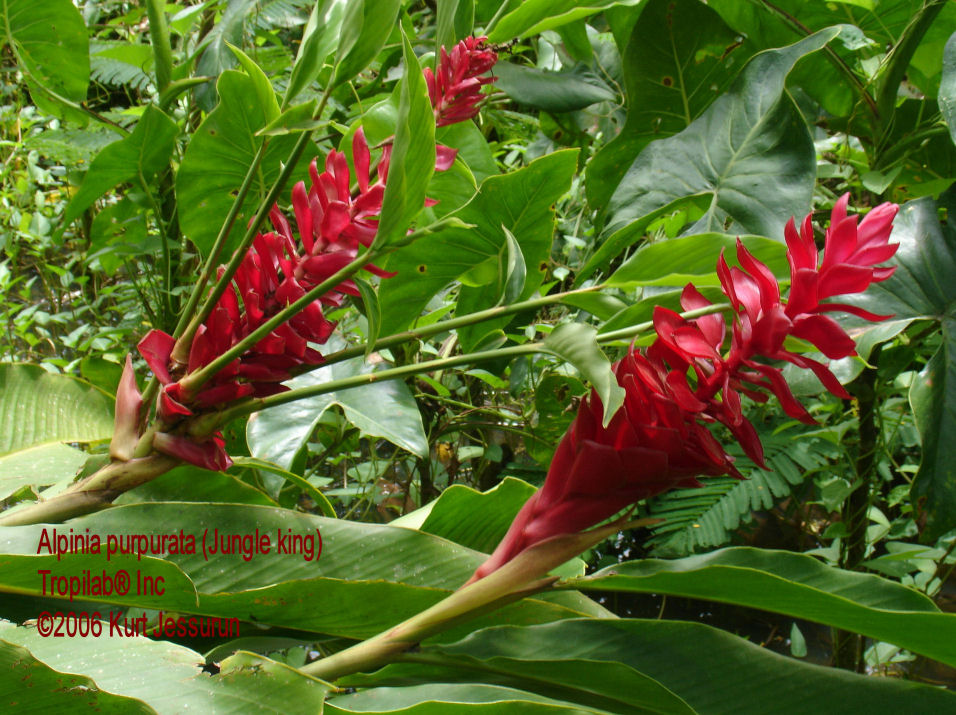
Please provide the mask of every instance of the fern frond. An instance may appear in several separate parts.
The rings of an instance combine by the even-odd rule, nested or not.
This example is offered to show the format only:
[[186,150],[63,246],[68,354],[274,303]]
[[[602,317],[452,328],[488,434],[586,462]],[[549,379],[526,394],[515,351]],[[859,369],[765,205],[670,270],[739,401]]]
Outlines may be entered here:
[[151,74],[153,63],[152,49],[146,45],[137,45],[116,41],[99,41],[91,44],[90,55],[91,79],[105,85],[117,87],[126,86],[143,92],[152,82]]
[[669,492],[648,502],[648,516],[666,520],[652,529],[654,534],[648,542],[654,556],[661,557],[685,556],[699,550],[723,545],[730,540],[732,532],[752,519],[753,511],[771,509],[775,500],[788,496],[794,486],[800,484],[808,473],[815,471],[826,465],[835,452],[833,445],[802,433],[788,432],[781,434],[761,434],[769,471],[759,469],[737,449],[735,454],[741,472],[749,478],[741,481],[728,477],[702,478],[703,487]]

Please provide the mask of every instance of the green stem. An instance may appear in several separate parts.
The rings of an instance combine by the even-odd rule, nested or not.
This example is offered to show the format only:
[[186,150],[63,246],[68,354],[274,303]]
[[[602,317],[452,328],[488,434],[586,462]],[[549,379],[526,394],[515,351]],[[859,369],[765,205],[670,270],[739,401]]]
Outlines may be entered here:
[[150,43],[153,50],[157,89],[161,94],[171,82],[173,65],[170,38],[165,16],[164,3],[160,0],[146,0],[146,6],[149,24]]
[[[266,217],[290,178],[311,139],[314,130],[306,130],[298,139],[280,173],[258,210],[213,290],[206,299],[198,313],[192,315],[218,262],[219,256],[265,153],[268,140],[264,140],[252,164],[249,168],[234,202],[205,264],[198,283],[181,318],[174,337],[178,338],[172,358],[185,363],[192,340],[199,327],[207,318],[229,285]],[[320,117],[331,94],[331,88],[326,88],[312,118]]]
[[122,462],[111,462],[88,477],[74,484],[66,491],[47,500],[7,511],[0,515],[0,526],[13,526],[61,521],[106,508],[120,494],[152,480],[180,464],[179,460],[161,455],[154,455],[149,457]]
[[[558,303],[568,297],[599,291],[604,285],[590,287],[558,293],[479,311],[429,325],[415,328],[376,340],[372,347],[372,351],[382,351],[413,340],[419,340],[466,326],[509,315]],[[328,354],[321,365],[315,366],[309,365],[294,374],[301,374],[328,365],[364,355],[368,349],[367,344],[361,344]]]
[[543,343],[529,343],[523,345],[472,353],[407,365],[330,381],[322,384],[297,389],[261,398],[257,398],[242,402],[220,412],[207,415],[195,421],[190,431],[191,434],[202,435],[215,431],[218,425],[224,424],[232,419],[264,409],[319,395],[445,368],[488,360],[513,357],[540,352],[548,352]]
[[248,351],[275,329],[299,313],[316,300],[373,261],[385,251],[369,250],[306,293],[299,299],[285,307],[221,355],[205,366],[181,380],[182,389],[188,394],[193,394],[218,372]]
[[[598,343],[606,343],[633,338],[638,334],[651,329],[655,326],[652,320],[644,322],[614,331],[599,333],[596,338]],[[683,318],[688,320],[729,309],[731,306],[726,303],[720,303],[693,310],[680,313]]]

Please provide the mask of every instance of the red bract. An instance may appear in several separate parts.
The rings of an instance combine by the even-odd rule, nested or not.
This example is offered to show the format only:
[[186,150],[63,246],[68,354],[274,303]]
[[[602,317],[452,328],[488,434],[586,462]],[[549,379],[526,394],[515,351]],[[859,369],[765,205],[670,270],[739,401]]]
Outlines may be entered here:
[[[897,207],[888,203],[873,209],[861,223],[846,216],[847,195],[835,205],[826,235],[823,261],[820,265],[808,215],[798,235],[791,219],[786,229],[792,286],[789,300],[783,300],[774,274],[738,241],[737,254],[740,267],[730,267],[721,255],[717,272],[733,313],[729,349],[724,351],[727,331],[723,315],[716,313],[690,320],[660,306],[654,310],[655,342],[644,351],[631,350],[613,369],[626,398],[606,429],[601,423],[602,405],[595,392],[582,402],[571,426],[559,444],[543,487],[524,505],[492,556],[473,574],[472,582],[490,573],[527,548],[554,536],[579,532],[613,516],[634,502],[674,488],[698,485],[697,475],[741,475],[707,425],[719,422],[729,430],[754,462],[763,467],[762,449],[755,428],[742,414],[741,393],[763,402],[769,392],[777,396],[788,415],[812,422],[808,413],[793,396],[779,369],[762,361],[779,358],[812,370],[830,391],[842,397],[848,396],[826,365],[783,348],[786,336],[802,337],[832,359],[854,354],[854,343],[838,324],[820,313],[840,309],[875,321],[882,318],[842,304],[820,302],[835,295],[864,291],[871,283],[887,279],[894,269],[875,265],[893,256],[898,246],[888,242]],[[680,300],[685,311],[704,308],[711,304],[689,283]]]
[[497,61],[497,52],[485,46],[486,37],[467,37],[455,46],[450,54],[442,47],[436,75],[430,68],[423,69],[438,128],[472,118],[478,114],[478,105],[482,98],[481,87],[495,81],[495,77],[479,77],[491,69]]
[[[310,166],[311,188],[300,182],[292,189],[292,203],[300,241],[296,241],[290,223],[276,206],[269,214],[274,231],[257,235],[225,292],[193,338],[186,366],[171,361],[175,340],[161,331],[153,330],[138,344],[141,353],[163,387],[158,398],[157,415],[165,424],[172,425],[198,412],[251,396],[264,396],[289,389],[280,383],[290,378],[294,367],[320,364],[323,356],[309,344],[325,344],[335,326],[323,314],[322,305],[340,306],[346,295],[360,295],[354,282],[348,279],[330,289],[291,319],[275,328],[245,353],[216,374],[194,394],[186,394],[181,379],[196,372],[254,332],[277,313],[357,259],[360,247],[370,245],[375,236],[388,168],[387,151],[379,163],[376,182],[370,179],[371,154],[361,129],[354,136],[352,145],[357,193],[351,193],[352,176],[344,154],[333,150],[326,158],[324,173],[319,174],[315,159]],[[155,450],[210,469],[226,469],[229,463],[221,439],[214,437],[200,441],[166,432],[153,439]],[[365,269],[385,278],[392,275],[370,264]]]

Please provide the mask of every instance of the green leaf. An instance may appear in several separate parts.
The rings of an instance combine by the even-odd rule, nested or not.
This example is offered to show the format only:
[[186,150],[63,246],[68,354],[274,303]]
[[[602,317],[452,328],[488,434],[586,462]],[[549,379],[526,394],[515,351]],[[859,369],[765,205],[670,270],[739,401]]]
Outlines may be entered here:
[[367,345],[364,357],[366,361],[374,351],[375,343],[378,339],[381,327],[381,308],[375,288],[368,282],[360,278],[352,277],[360,292],[365,315],[368,325],[366,339]]
[[256,136],[277,136],[314,129],[321,126],[322,122],[313,118],[317,103],[315,99],[286,109],[264,127],[256,132]]
[[74,103],[80,103],[86,100],[90,72],[89,49],[86,26],[79,11],[70,0],[49,0],[39,3],[29,0],[0,0],[3,16],[4,44],[9,46],[20,69],[29,75],[32,81],[44,90]]
[[[0,460],[24,460],[26,450],[64,442],[88,442],[110,439],[113,429],[112,401],[104,393],[84,382],[67,376],[50,374],[38,366],[22,364],[0,364]],[[45,458],[52,458],[56,466],[70,470],[75,460],[71,459],[67,466],[63,450],[43,452]],[[58,474],[45,483],[51,483],[65,475]]]
[[[475,229],[451,228],[425,237],[389,256],[384,266],[399,274],[381,283],[379,296],[383,307],[382,330],[385,335],[397,332],[413,321],[432,297],[448,284],[484,263],[489,270],[482,286],[461,288],[457,310],[459,314],[492,307],[501,296],[496,284],[498,255],[507,241],[500,228],[503,224],[518,240],[527,265],[531,267],[527,275],[522,299],[530,296],[541,284],[550,254],[554,219],[553,204],[567,191],[576,168],[576,150],[554,152],[536,160],[524,168],[502,176],[490,176],[483,181],[477,195],[455,215]],[[458,332],[463,345],[467,350],[489,331],[507,324],[508,318],[483,323],[475,328]]]
[[[228,43],[238,46],[242,46],[245,21],[258,0],[229,0],[219,21],[204,38],[205,48],[196,65],[195,74],[217,80],[226,70],[236,66],[235,57],[228,47]],[[210,81],[205,85],[197,88],[195,95],[200,106],[205,112],[210,112],[215,108],[217,83]]]
[[337,86],[352,79],[372,61],[382,48],[395,27],[397,15],[402,3],[398,0],[351,0],[346,5],[339,36],[333,85]]
[[25,707],[35,710],[58,711],[94,710],[98,712],[115,715],[133,713],[156,713],[143,702],[100,690],[97,685],[90,677],[57,670],[37,658],[27,649],[14,643],[7,642],[0,637],[0,700],[8,709],[16,710]]
[[437,0],[436,25],[436,50],[435,57],[439,56],[440,47],[444,47],[449,49],[461,39],[470,34],[474,23],[475,0]]
[[[509,626],[485,629],[451,645],[423,645],[412,663],[387,666],[373,674],[347,676],[338,684],[353,687],[408,685],[433,682],[458,683],[480,682],[519,689],[605,712],[731,713],[763,715],[771,702],[775,713],[796,713],[921,712],[949,711],[956,703],[953,693],[911,682],[862,676],[837,669],[806,664],[774,653],[735,636],[701,624],[655,620],[621,619],[578,619],[522,628]],[[701,678],[702,673],[719,674],[719,688],[713,678]]]
[[807,555],[739,547],[672,561],[648,560],[618,564],[585,578],[569,580],[567,586],[574,589],[668,594],[716,601],[765,610],[840,628],[894,644],[951,665],[956,663],[956,615],[942,613],[924,594],[874,575],[850,572],[827,566]]
[[227,46],[237,58],[240,65],[248,76],[252,79],[256,98],[263,111],[267,124],[276,120],[280,113],[278,102],[270,81],[260,67],[239,48],[227,42]]
[[681,197],[706,192],[713,196],[709,211],[692,227],[691,232],[716,231],[757,234],[781,239],[786,221],[793,215],[802,215],[809,207],[816,172],[814,147],[804,121],[783,87],[787,74],[800,57],[820,49],[838,33],[832,27],[785,48],[760,53],[751,60],[728,92],[717,99],[703,114],[679,134],[649,144],[637,158],[614,193],[609,206],[608,234]]
[[[2,533],[0,563],[0,591],[39,594],[42,584],[36,568],[49,568],[59,575],[83,577],[83,570],[112,573],[124,568],[135,584],[135,573],[164,577],[169,587],[163,595],[133,592],[125,596],[84,596],[84,600],[255,621],[259,623],[354,638],[367,638],[435,604],[464,582],[485,556],[433,536],[408,529],[323,518],[290,510],[244,505],[172,502],[120,506],[71,521],[72,533],[101,537],[101,553],[72,553],[57,561],[58,556],[35,555],[44,531],[52,538],[50,526],[6,527]],[[608,613],[580,594],[549,594],[544,597],[525,600],[451,632],[455,639],[478,627],[500,623],[536,623]],[[108,536],[171,535],[178,541],[181,533],[184,546],[173,550],[164,558],[113,555],[107,563],[105,553]],[[208,545],[235,537],[245,541],[224,554],[208,552]],[[279,537],[300,536],[302,549],[278,553]],[[260,544],[267,538],[270,551],[253,553],[253,544]]]
[[153,105],[149,104],[130,135],[103,148],[93,160],[79,188],[64,213],[63,226],[67,225],[79,216],[107,191],[121,183],[133,182],[141,189],[140,181],[145,182],[167,165],[172,154],[179,131],[178,125],[168,116]]
[[644,4],[622,56],[622,68],[628,108],[626,121],[619,135],[602,147],[588,164],[586,189],[589,205],[599,209],[604,207],[630,164],[649,142],[676,134],[683,130],[725,91],[741,65],[753,52],[748,43],[741,42],[739,33],[727,26],[715,11],[698,0],[651,0]]
[[[667,240],[658,241],[641,246],[607,281],[607,285],[614,287],[633,287],[643,285],[680,286],[692,281],[698,286],[720,284],[715,271],[722,249],[729,265],[738,265],[736,257],[736,238],[722,233],[704,233]],[[789,276],[789,268],[786,257],[786,247],[781,242],[758,236],[740,236],[741,241],[757,258],[769,266],[776,276]]]
[[516,301],[523,292],[526,278],[526,266],[520,245],[515,237],[506,227],[501,226],[506,238],[505,254],[499,262],[499,285],[501,289],[499,305],[508,305]]
[[[296,458],[305,447],[323,413],[336,403],[341,406],[347,419],[365,434],[381,437],[410,452],[424,458],[428,453],[428,445],[418,408],[405,382],[392,380],[338,392],[330,393],[300,400],[290,404],[257,413],[250,418],[247,424],[247,439],[252,455],[291,470]],[[333,380],[371,372],[373,368],[358,357],[311,371],[285,383],[293,389],[326,383]]]
[[346,0],[321,0],[315,4],[303,34],[302,40],[293,66],[289,83],[282,106],[287,104],[309,85],[316,80],[326,60],[335,47],[339,36],[347,4]]
[[424,77],[408,38],[403,35],[403,51],[405,71],[399,86],[399,103],[397,125],[377,233],[371,248],[384,247],[403,240],[411,222],[423,209],[425,198],[425,192],[435,167],[434,115]]
[[956,143],[956,33],[955,31],[946,44],[943,58],[942,73],[938,97],[939,107],[948,126],[954,143]]
[[528,37],[591,15],[613,6],[636,6],[643,0],[524,0],[513,10],[502,17],[489,34],[489,41],[494,43],[505,42],[515,37]]
[[936,202],[928,197],[904,204],[895,220],[891,241],[900,243],[898,252],[887,264],[897,266],[896,272],[888,280],[870,286],[864,294],[850,297],[848,301],[881,314],[893,314],[896,320],[929,319],[938,322],[942,332],[942,342],[938,350],[912,385],[909,397],[922,438],[922,460],[910,493],[918,511],[927,519],[921,535],[927,539],[935,539],[956,526],[956,443],[948,437],[956,431],[956,311],[956,283],[951,279],[956,273],[956,231],[950,222],[943,224],[938,217],[940,207],[946,208],[950,216],[956,215],[956,191],[950,189]]
[[569,362],[591,383],[601,400],[604,410],[603,424],[606,427],[617,410],[624,402],[625,390],[619,386],[610,362],[595,340],[598,331],[593,327],[582,323],[562,323],[544,341],[544,347],[554,354]]
[[331,698],[325,705],[325,714],[352,713],[407,713],[417,715],[445,715],[452,712],[465,712],[477,715],[578,715],[596,712],[591,710],[585,711],[558,700],[510,688],[475,683],[471,684],[438,683],[407,687],[373,688]]
[[549,112],[561,113],[579,110],[601,101],[613,101],[617,95],[599,76],[587,70],[545,71],[510,63],[500,63],[495,65],[494,71],[498,79],[496,86],[519,104]]
[[436,535],[483,553],[491,553],[504,536],[522,505],[537,489],[521,480],[507,476],[503,481],[487,492],[483,493],[462,485],[456,484],[443,491],[436,501],[422,508],[429,510],[419,529],[424,532]]
[[712,194],[702,193],[681,197],[634,220],[607,236],[591,257],[579,271],[575,279],[575,285],[579,286],[599,268],[603,267],[627,248],[639,240],[651,224],[658,220],[671,215],[679,215],[687,217],[688,221],[695,221],[705,214],[712,202]]
[[[202,501],[277,506],[276,502],[258,489],[242,481],[232,474],[213,472],[190,465],[182,465],[144,484],[121,495],[114,503],[121,504],[144,502],[173,501],[204,502]],[[243,459],[237,457],[234,461],[238,466],[243,466]]]
[[[263,703],[266,712],[313,713],[319,711],[328,686],[315,679],[304,676],[289,667],[259,656],[252,660],[247,656],[225,660],[220,674],[211,676],[203,670],[204,660],[201,654],[177,644],[140,637],[108,636],[109,624],[104,624],[104,635],[98,638],[44,638],[34,629],[3,622],[0,626],[0,641],[25,648],[33,658],[49,667],[64,668],[70,672],[63,678],[78,677],[92,679],[99,694],[123,696],[141,701],[160,712],[180,712],[184,710],[223,713],[249,713],[250,703]],[[77,704],[84,704],[83,696],[77,693]],[[121,712],[151,712],[141,708]]]
[[[241,72],[230,70],[222,73],[218,83],[220,102],[202,123],[188,145],[177,176],[176,186],[180,223],[183,232],[205,256],[212,247],[221,225],[263,140],[256,132],[266,126],[266,111],[257,100],[254,80]],[[281,162],[286,160],[296,140],[295,136],[279,136],[271,139],[249,192],[236,219],[236,227],[245,226],[279,174]],[[241,230],[234,230],[223,252],[227,257],[240,238]],[[299,174],[305,178],[307,161],[302,161]],[[316,153],[314,145],[305,152]]]
[[73,476],[86,461],[88,455],[79,450],[61,443],[51,443],[17,450],[0,456],[0,499],[4,499],[24,486],[47,486]]

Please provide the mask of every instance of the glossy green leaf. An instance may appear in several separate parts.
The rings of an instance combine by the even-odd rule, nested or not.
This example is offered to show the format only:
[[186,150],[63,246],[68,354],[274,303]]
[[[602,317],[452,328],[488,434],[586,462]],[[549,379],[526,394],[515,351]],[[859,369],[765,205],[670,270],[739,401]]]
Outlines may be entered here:
[[[161,501],[220,502],[277,506],[276,502],[260,490],[242,481],[233,474],[213,472],[191,465],[181,465],[140,486],[121,495],[114,503],[118,504],[142,502],[146,501],[155,502]],[[242,465],[242,458],[237,457],[235,461],[237,465]]]
[[587,381],[591,383],[601,400],[604,410],[603,423],[606,427],[617,410],[624,403],[625,391],[619,386],[610,362],[595,340],[598,331],[593,327],[582,323],[561,323],[544,341],[545,348],[573,365]]
[[388,666],[374,674],[349,676],[338,683],[350,686],[409,685],[426,682],[481,682],[524,690],[607,712],[652,712],[763,715],[771,702],[775,713],[830,713],[948,711],[956,704],[956,694],[911,682],[857,675],[842,670],[811,665],[769,651],[728,633],[700,624],[655,620],[619,619],[581,619],[522,628],[504,627],[482,630],[453,645],[424,645],[412,663]]
[[232,51],[246,75],[252,79],[256,98],[264,114],[267,124],[276,120],[280,113],[278,102],[270,81],[261,68],[238,47],[227,42],[227,47]]
[[583,579],[570,579],[568,587],[586,591],[591,590],[654,593],[712,600],[779,613],[863,634],[874,639],[892,643],[951,665],[956,663],[956,614],[944,614],[922,593],[873,575],[846,571],[827,566],[809,555],[737,547],[672,561],[651,559],[614,565]]
[[507,477],[488,492],[482,493],[463,485],[456,484],[443,491],[437,500],[424,508],[428,509],[427,515],[419,528],[423,532],[433,534],[484,553],[491,553],[506,533],[514,517],[528,498],[536,491],[534,487],[518,479]]
[[[96,638],[42,638],[35,629],[4,622],[0,624],[0,641],[25,648],[33,658],[51,668],[62,669],[75,676],[89,678],[100,693],[138,699],[158,712],[181,712],[185,710],[222,713],[250,713],[250,703],[260,704],[260,711],[279,713],[314,713],[319,710],[328,687],[323,683],[261,656],[255,657],[254,666],[248,656],[224,661],[222,673],[212,676],[203,671],[204,660],[201,654],[180,645],[141,637],[103,636]],[[142,708],[125,712],[143,712]]]
[[[729,265],[738,265],[736,258],[736,238],[722,233],[703,233],[646,244],[633,254],[608,280],[607,285],[615,287],[632,287],[643,285],[681,286],[688,282],[693,282],[697,285],[720,285],[715,270],[722,250]],[[769,266],[776,276],[789,276],[789,268],[786,257],[786,248],[783,243],[758,236],[740,236],[741,241],[757,258]]]
[[904,204],[895,220],[891,241],[900,243],[899,251],[887,264],[897,266],[896,272],[888,280],[870,286],[866,293],[850,297],[848,301],[880,314],[893,314],[899,327],[904,320],[925,319],[937,321],[942,332],[942,344],[912,386],[909,397],[922,438],[922,459],[911,493],[918,512],[926,517],[923,536],[933,540],[956,526],[956,443],[948,437],[956,431],[956,300],[956,283],[951,279],[956,273],[956,231],[950,223],[942,224],[938,217],[939,207],[945,207],[951,217],[956,209],[956,193],[950,189],[937,202],[928,197]]
[[396,25],[396,18],[401,5],[400,0],[350,0],[346,5],[343,17],[336,54],[336,63],[333,82],[336,86],[350,80],[365,68],[378,54]]
[[168,116],[153,105],[149,104],[130,135],[103,148],[93,160],[79,188],[64,213],[63,224],[68,224],[80,215],[107,191],[121,183],[132,182],[142,189],[142,184],[167,165],[172,154],[179,131],[178,125]]
[[403,52],[405,71],[399,86],[399,100],[397,124],[379,222],[373,248],[386,246],[403,240],[412,221],[423,209],[425,198],[425,192],[435,166],[434,114],[423,74],[408,38],[403,35]]
[[309,85],[316,80],[326,60],[337,44],[347,4],[346,0],[321,0],[314,5],[308,22],[304,30],[302,40],[293,67],[283,104],[287,104]]
[[217,89],[221,99],[222,93],[217,81],[223,73],[236,65],[235,57],[228,47],[229,42],[237,47],[242,45],[245,23],[255,5],[257,0],[233,0],[226,5],[218,22],[203,39],[205,47],[196,65],[196,75],[215,79],[196,89],[195,96],[202,109],[210,113],[216,106]]
[[282,112],[264,127],[256,132],[256,136],[276,136],[314,129],[321,126],[322,122],[312,118],[317,106],[316,99],[290,107]]
[[16,62],[22,70],[28,74],[34,83],[44,90],[72,102],[79,103],[86,100],[90,72],[89,49],[86,26],[80,12],[70,0],[49,0],[39,3],[29,0],[0,0],[0,11],[2,11],[4,44],[10,47]]
[[[428,446],[418,408],[407,386],[398,379],[308,398],[257,413],[249,419],[247,426],[247,440],[252,454],[287,469],[291,468],[297,456],[304,447],[325,410],[335,404],[341,406],[347,419],[365,434],[381,437],[410,452],[425,457],[428,453]],[[371,372],[373,368],[361,359],[357,358],[317,369],[285,383],[292,388],[312,386],[342,378]]]
[[579,110],[597,102],[615,100],[617,95],[600,77],[589,71],[546,71],[505,62],[501,62],[495,65],[494,71],[498,79],[494,87],[504,92],[518,104],[545,111],[559,113]]
[[517,300],[523,292],[527,274],[525,261],[520,245],[515,237],[506,227],[502,226],[506,241],[502,258],[499,262],[499,284],[501,288],[499,304],[508,305]]
[[577,715],[600,712],[593,710],[583,710],[576,706],[554,699],[511,688],[479,684],[436,683],[429,685],[368,689],[331,698],[325,705],[324,713],[407,713],[411,715],[445,715],[450,712],[457,711],[478,715]]
[[599,268],[603,268],[626,249],[641,239],[650,226],[660,219],[678,214],[687,218],[687,221],[696,221],[707,212],[712,202],[712,195],[708,193],[701,193],[681,197],[634,220],[607,236],[577,274],[575,278],[575,285],[579,286]]
[[82,711],[86,710],[112,715],[139,713],[156,713],[143,702],[100,690],[89,676],[58,670],[34,657],[29,650],[19,645],[5,641],[0,634],[0,702],[8,712],[24,711],[24,707],[36,711]]
[[84,382],[67,376],[50,374],[38,366],[22,364],[0,364],[0,457],[6,457],[20,451],[40,445],[63,442],[87,442],[110,439],[113,429],[112,400],[99,390]]
[[[843,23],[840,38],[828,49],[840,57],[840,62],[821,54],[810,57],[795,69],[792,79],[830,114],[842,117],[860,113],[859,77],[853,70],[863,58],[895,45],[905,30],[919,13],[922,3],[910,0],[890,3],[807,3],[800,0],[780,0],[772,7],[733,0],[711,0],[708,4],[719,13],[726,23],[744,35],[759,48],[771,48],[790,43],[810,32]],[[912,58],[907,79],[929,96],[934,96],[939,75],[942,48],[952,31],[956,9],[946,2],[946,8],[924,37],[920,47]],[[792,18],[799,18],[799,26],[795,25]]]
[[[87,596],[85,600],[245,620],[353,638],[366,638],[424,610],[464,583],[485,556],[437,537],[408,529],[318,517],[290,510],[244,505],[172,502],[126,505],[77,519],[69,524],[75,533],[101,536],[102,553],[67,555],[58,562],[56,556],[35,556],[44,528],[52,539],[50,526],[8,527],[0,531],[0,591],[37,594],[42,586],[36,569],[48,567],[59,575],[82,577],[84,569],[93,572],[126,570],[135,584],[136,573],[167,578],[165,595],[129,593],[125,596]],[[601,607],[578,593],[558,593],[521,601],[450,632],[455,639],[476,628],[499,623],[539,623],[558,619],[609,615]],[[183,535],[183,544],[163,559],[131,556],[104,558],[108,535],[121,539],[126,535]],[[208,551],[211,545],[235,537],[246,540],[224,554]],[[280,537],[300,536],[302,548],[278,552]],[[251,550],[267,537],[269,552]]]
[[57,442],[19,449],[0,456],[0,499],[4,499],[21,488],[27,486],[47,486],[75,475],[80,467],[85,463],[88,455],[80,450]]
[[609,206],[608,233],[618,230],[634,220],[681,197],[705,192],[713,194],[709,211],[692,227],[691,232],[717,231],[757,234],[781,239],[786,221],[792,216],[807,213],[816,173],[814,148],[805,123],[783,87],[788,73],[798,59],[821,48],[838,33],[835,28],[819,32],[791,46],[755,55],[727,92],[681,133],[649,144],[635,160],[613,195]]
[[[211,249],[224,219],[263,140],[254,134],[267,124],[267,113],[257,100],[254,80],[241,72],[230,70],[223,73],[218,83],[220,103],[204,120],[188,145],[177,176],[176,187],[180,224],[183,232],[205,255]],[[271,139],[246,199],[237,217],[236,225],[225,248],[225,257],[238,241],[245,226],[279,174],[281,163],[287,159],[295,140],[294,136],[279,136]],[[306,161],[301,161],[298,173],[303,177],[307,175]]]
[[[391,334],[404,328],[417,317],[430,298],[450,283],[482,265],[488,269],[476,286],[461,288],[457,309],[460,314],[491,307],[499,300],[500,293],[496,284],[498,257],[506,241],[500,226],[505,226],[519,242],[528,270],[522,298],[529,297],[543,281],[551,246],[554,217],[553,204],[568,190],[576,165],[576,150],[554,152],[537,160],[524,168],[502,176],[490,176],[482,182],[478,194],[455,215],[475,228],[451,228],[422,238],[390,256],[384,266],[399,274],[381,283],[380,298],[383,307],[382,328],[384,334]],[[506,319],[481,323],[480,329],[462,330],[459,335],[466,349],[476,343],[485,333],[508,323]]]
[[365,315],[367,322],[366,341],[367,345],[364,357],[367,361],[374,350],[375,344],[379,337],[381,325],[381,308],[375,288],[366,280],[352,277],[360,292]]
[[943,58],[942,73],[938,99],[939,107],[948,126],[953,142],[956,143],[956,33],[955,31],[946,44]]
[[716,12],[698,0],[651,0],[643,6],[622,56],[622,64],[628,108],[626,121],[619,135],[602,147],[588,164],[586,189],[589,204],[599,210],[603,209],[630,164],[649,142],[676,134],[684,129],[724,92],[743,63],[753,52],[736,31],[727,26]]
[[502,17],[489,34],[489,40],[495,43],[508,41],[516,37],[529,37],[545,30],[552,29],[596,13],[613,6],[637,6],[644,0],[524,0],[511,11]]
[[474,23],[475,0],[437,0],[436,15],[436,58],[439,54],[439,48],[444,47],[449,49],[461,39],[470,34]]

